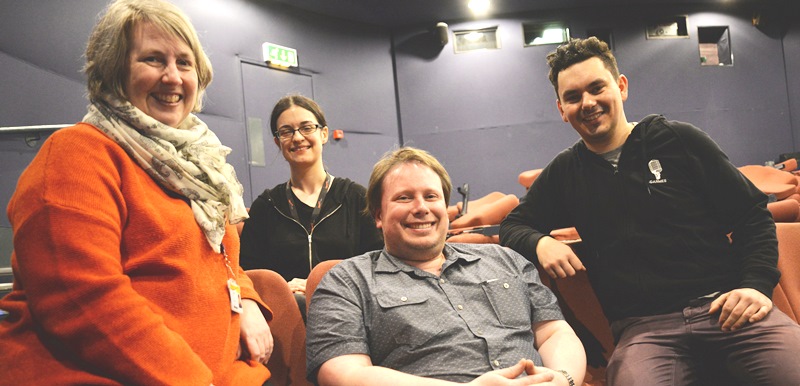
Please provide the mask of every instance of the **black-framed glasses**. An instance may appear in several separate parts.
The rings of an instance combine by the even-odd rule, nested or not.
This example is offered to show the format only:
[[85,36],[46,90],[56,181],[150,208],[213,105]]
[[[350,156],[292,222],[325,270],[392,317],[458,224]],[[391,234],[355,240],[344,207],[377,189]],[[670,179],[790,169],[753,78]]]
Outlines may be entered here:
[[318,124],[308,124],[300,127],[296,129],[293,129],[288,127],[284,127],[277,130],[276,136],[282,140],[288,140],[293,137],[295,132],[298,132],[305,137],[310,135],[319,129],[323,127]]

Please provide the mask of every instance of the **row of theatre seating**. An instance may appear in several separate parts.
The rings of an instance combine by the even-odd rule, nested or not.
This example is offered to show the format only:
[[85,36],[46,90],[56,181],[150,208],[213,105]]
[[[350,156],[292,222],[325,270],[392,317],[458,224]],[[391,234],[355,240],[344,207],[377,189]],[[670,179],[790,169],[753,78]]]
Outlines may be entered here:
[[[776,221],[779,246],[779,268],[783,274],[773,294],[774,305],[796,321],[800,321],[800,186],[796,160],[790,160],[780,169],[767,166],[746,166],[739,169],[763,191],[776,200],[768,205]],[[268,365],[273,374],[272,383],[278,385],[308,385],[305,376],[305,326],[293,296],[283,278],[275,272],[261,269],[247,272],[264,300],[273,309],[274,317],[271,327],[275,342],[275,348]],[[605,366],[615,346],[608,324],[584,270],[571,278],[554,280],[539,271],[542,281],[556,293],[567,321],[572,325],[587,350],[588,367],[584,386],[605,385]],[[494,192],[468,203],[468,211],[464,212],[462,202],[448,208],[451,226],[447,242],[498,243],[497,225],[519,202],[517,196]],[[313,291],[326,272],[341,260],[322,262],[312,270],[307,283],[307,297],[312,301]],[[553,231],[552,236],[573,246],[580,256],[580,237],[574,228]],[[518,182],[528,188],[541,170],[533,170],[521,173]]]
[[741,167],[738,169],[761,190],[771,198],[767,206],[776,222],[800,222],[800,173],[797,160],[793,158],[773,166],[750,165]]

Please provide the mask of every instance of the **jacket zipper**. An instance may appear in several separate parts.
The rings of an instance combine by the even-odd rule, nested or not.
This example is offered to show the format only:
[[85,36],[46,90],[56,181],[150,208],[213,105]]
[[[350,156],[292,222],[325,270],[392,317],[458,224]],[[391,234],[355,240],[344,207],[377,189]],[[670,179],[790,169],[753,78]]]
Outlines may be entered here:
[[[312,247],[312,238],[313,230],[308,235],[308,251],[309,271],[313,270]],[[323,222],[323,221],[331,216],[341,208],[343,204],[340,204],[328,214],[318,221],[314,228]]]
[[[281,214],[284,217],[290,220],[300,226],[307,235],[308,245],[308,253],[309,271],[313,268],[312,239],[313,230],[309,233],[307,229],[299,222],[295,219],[285,214],[278,208],[273,204],[277,212]],[[338,206],[325,216],[317,222],[317,226],[323,221],[332,215],[342,207],[342,203]]]

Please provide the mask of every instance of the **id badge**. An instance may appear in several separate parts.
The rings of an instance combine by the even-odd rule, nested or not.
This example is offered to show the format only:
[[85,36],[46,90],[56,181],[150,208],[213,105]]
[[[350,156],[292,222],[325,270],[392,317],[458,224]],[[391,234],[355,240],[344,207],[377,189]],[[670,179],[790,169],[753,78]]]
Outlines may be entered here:
[[229,291],[231,308],[232,311],[240,314],[243,312],[243,308],[241,295],[241,291],[240,287],[234,279],[228,279],[227,286]]

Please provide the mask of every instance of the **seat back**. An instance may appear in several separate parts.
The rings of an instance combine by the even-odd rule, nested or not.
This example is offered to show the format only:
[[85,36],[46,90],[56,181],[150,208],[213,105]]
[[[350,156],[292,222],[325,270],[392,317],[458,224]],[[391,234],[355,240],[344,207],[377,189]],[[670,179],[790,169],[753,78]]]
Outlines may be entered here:
[[468,213],[450,223],[451,229],[455,229],[498,224],[505,218],[505,216],[519,204],[519,199],[515,195],[507,194],[490,201],[484,203],[479,200],[470,203]]
[[800,202],[797,201],[791,198],[773,202],[767,204],[767,208],[771,213],[775,222],[796,222],[800,221]]
[[331,268],[343,260],[338,259],[334,260],[329,260],[321,262],[312,269],[306,281],[306,300],[307,316],[312,300],[313,302],[312,296],[319,283],[330,268]]
[[746,177],[759,189],[766,194],[775,196],[777,200],[783,200],[798,192],[798,179],[791,173],[773,168],[774,167],[755,165],[747,165],[738,168],[741,173]]
[[518,181],[527,191],[535,180],[541,173],[543,169],[534,169],[525,171],[519,174]]
[[274,271],[264,269],[246,270],[247,275],[252,280],[255,289],[265,303],[269,306],[273,313],[273,319],[269,324],[274,342],[273,352],[266,366],[272,374],[270,381],[272,385],[312,385],[306,379],[305,325],[296,301],[284,278]]
[[[471,200],[468,203],[468,209],[467,213],[471,210],[487,205],[491,204],[507,195],[498,191],[495,191],[488,194],[477,199]],[[455,221],[458,215],[462,212],[463,202],[459,202],[454,205],[448,206],[448,217],[451,222]]]
[[778,267],[781,272],[781,278],[773,293],[773,299],[774,305],[789,316],[796,322],[800,323],[800,223],[795,222],[793,223],[776,223],[779,255],[778,263]]

